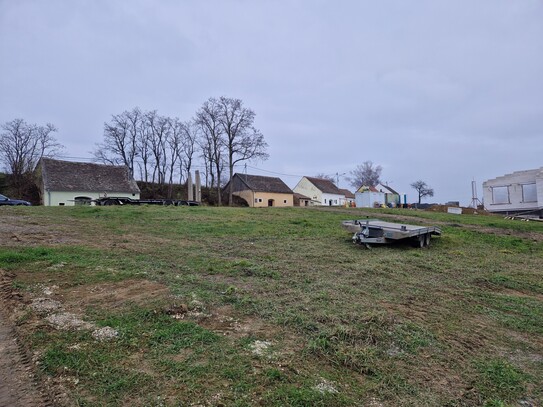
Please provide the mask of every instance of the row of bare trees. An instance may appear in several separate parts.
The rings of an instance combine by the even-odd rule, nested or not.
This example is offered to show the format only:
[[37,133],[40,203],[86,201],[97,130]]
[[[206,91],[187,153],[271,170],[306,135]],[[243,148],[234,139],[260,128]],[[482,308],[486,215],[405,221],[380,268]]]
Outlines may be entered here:
[[[242,161],[257,159],[265,160],[269,156],[266,152],[267,145],[262,134],[254,126],[255,115],[254,111],[243,106],[243,102],[239,99],[222,97],[207,99],[192,119],[184,122],[178,119],[159,115],[156,110],[145,112],[137,108],[112,116],[111,121],[104,124],[104,141],[97,145],[94,155],[98,161],[111,164],[125,164],[135,176],[146,182],[171,186],[178,177],[181,184],[187,177],[196,160],[203,159],[206,187],[216,188],[218,203],[221,204],[221,181],[224,175],[224,169],[228,168],[228,180],[232,179],[235,165]],[[229,190],[229,204],[232,204],[232,191]]]

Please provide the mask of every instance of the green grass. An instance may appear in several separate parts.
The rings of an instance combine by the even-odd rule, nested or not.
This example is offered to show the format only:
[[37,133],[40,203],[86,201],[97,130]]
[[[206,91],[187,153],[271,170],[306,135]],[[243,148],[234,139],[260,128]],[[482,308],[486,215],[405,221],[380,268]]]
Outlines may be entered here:
[[[11,245],[0,248],[0,267],[16,275],[11,287],[34,296],[44,284],[61,286],[67,292],[76,287],[94,289],[101,284],[111,284],[149,280],[168,287],[172,295],[133,303],[108,308],[106,303],[95,303],[83,309],[87,320],[119,330],[118,340],[99,344],[87,333],[62,333],[32,322],[28,313],[19,322],[31,331],[25,341],[41,356],[40,365],[45,375],[77,379],[79,384],[67,386],[70,399],[82,405],[179,405],[197,403],[206,405],[341,406],[376,403],[386,406],[409,405],[513,405],[523,399],[542,402],[543,287],[541,278],[543,254],[543,224],[516,222],[492,216],[447,214],[404,210],[270,208],[143,207],[24,208],[29,225],[41,225],[48,234],[71,237],[68,244]],[[339,223],[346,219],[366,218],[399,216],[399,222],[440,225],[444,236],[433,239],[431,249],[414,249],[407,245],[375,247],[371,251],[354,245]],[[182,302],[191,310],[175,321],[164,309]],[[252,342],[270,340],[272,347],[260,357],[251,351]],[[244,327],[234,334],[223,331],[229,321],[221,312]],[[337,392],[318,390],[323,378],[332,383]]]

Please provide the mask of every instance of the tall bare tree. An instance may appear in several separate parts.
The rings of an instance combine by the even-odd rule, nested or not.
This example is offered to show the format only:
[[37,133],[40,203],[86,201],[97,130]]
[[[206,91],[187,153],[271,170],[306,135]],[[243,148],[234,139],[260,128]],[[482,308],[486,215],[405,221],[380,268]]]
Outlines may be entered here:
[[33,171],[38,161],[45,156],[53,156],[57,153],[64,147],[57,141],[53,135],[57,130],[55,126],[49,123],[44,126],[39,126],[35,124],[28,124],[22,119],[16,119],[2,124],[0,136],[0,159],[5,165],[11,174],[13,186],[20,192],[25,183],[29,181],[27,178]]
[[99,143],[94,153],[95,159],[102,162],[112,164],[122,164],[127,166],[131,174],[134,175],[134,170],[135,160],[138,154],[138,143],[141,137],[142,124],[144,116],[139,108],[135,107],[130,111],[125,111],[121,114],[113,115],[110,122],[104,123],[104,139],[103,143]]
[[214,98],[209,98],[201,107],[196,114],[195,120],[201,132],[201,139],[200,144],[203,148],[213,171],[211,186],[213,188],[213,181],[216,180],[217,196],[219,207],[222,203],[221,196],[221,177],[224,164],[223,156],[225,151],[224,130],[221,121],[221,107],[218,100]]
[[233,184],[234,166],[240,162],[255,159],[260,159],[265,160],[269,157],[266,151],[267,145],[261,132],[254,127],[255,114],[253,110],[244,107],[243,102],[239,99],[220,97],[218,103],[220,107],[220,121],[225,137],[225,142],[228,162],[229,176],[229,205],[232,205],[233,197]]
[[[167,140],[168,148],[168,167],[169,178],[168,182],[169,186],[168,193],[168,197],[172,199],[173,189],[173,182],[177,166],[179,165],[180,184],[182,183],[183,165],[183,152],[186,141],[185,139],[187,130],[186,129],[187,123],[181,122],[177,117],[172,119],[168,119],[170,125],[170,129]],[[192,162],[192,154],[187,161]],[[190,163],[189,165],[189,172],[190,170]]]
[[380,165],[374,165],[372,161],[366,161],[357,166],[354,170],[350,171],[350,177],[346,177],[350,184],[353,188],[357,189],[362,186],[374,186],[380,183],[380,179],[382,168]]
[[429,187],[424,181],[420,180],[418,180],[409,185],[416,190],[418,194],[418,205],[420,205],[422,198],[427,197],[433,197],[434,193],[434,192],[433,188]]
[[169,137],[169,133],[171,128],[169,119],[166,117],[158,115],[157,110],[145,113],[146,123],[151,135],[149,139],[151,152],[153,159],[153,182],[156,182],[160,185],[165,185],[166,173],[168,167],[167,158],[167,141]]
[[198,128],[195,122],[192,120],[185,122],[181,123],[181,127],[183,135],[182,139],[181,150],[180,152],[182,156],[182,167],[187,177],[192,168],[194,157],[198,146],[197,142],[198,132]]

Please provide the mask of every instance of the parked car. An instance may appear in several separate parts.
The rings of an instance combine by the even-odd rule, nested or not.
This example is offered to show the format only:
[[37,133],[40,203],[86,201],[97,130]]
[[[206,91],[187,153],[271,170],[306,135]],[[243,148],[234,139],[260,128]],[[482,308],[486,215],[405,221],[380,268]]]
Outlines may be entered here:
[[1,194],[0,195],[0,205],[7,205],[16,206],[20,205],[29,206],[32,204],[30,202],[23,200],[11,199]]

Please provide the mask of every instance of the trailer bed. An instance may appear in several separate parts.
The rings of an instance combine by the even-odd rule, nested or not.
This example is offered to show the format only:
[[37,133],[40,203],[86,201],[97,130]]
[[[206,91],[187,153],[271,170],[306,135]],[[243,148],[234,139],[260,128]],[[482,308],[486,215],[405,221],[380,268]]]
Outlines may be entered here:
[[417,247],[429,247],[432,235],[441,235],[441,228],[432,226],[408,225],[410,224],[388,222],[377,219],[365,219],[363,220],[351,220],[342,222],[342,226],[349,231],[354,234],[352,239],[354,243],[365,245],[367,247],[373,244],[387,244],[406,239],[411,241],[412,244]]

